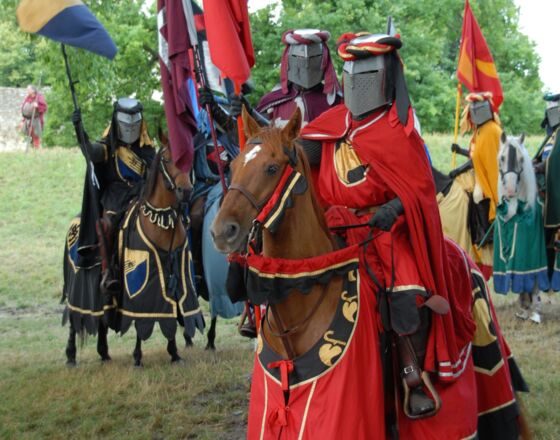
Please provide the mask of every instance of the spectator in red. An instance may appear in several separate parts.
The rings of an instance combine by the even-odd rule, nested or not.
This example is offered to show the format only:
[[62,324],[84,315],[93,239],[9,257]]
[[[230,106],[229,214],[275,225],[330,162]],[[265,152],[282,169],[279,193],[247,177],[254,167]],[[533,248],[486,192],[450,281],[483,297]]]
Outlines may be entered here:
[[47,104],[43,95],[39,93],[36,87],[30,84],[27,88],[27,94],[22,104],[21,109],[23,119],[21,125],[22,132],[27,136],[31,138],[34,149],[41,149],[41,140],[44,124],[44,115],[47,110]]

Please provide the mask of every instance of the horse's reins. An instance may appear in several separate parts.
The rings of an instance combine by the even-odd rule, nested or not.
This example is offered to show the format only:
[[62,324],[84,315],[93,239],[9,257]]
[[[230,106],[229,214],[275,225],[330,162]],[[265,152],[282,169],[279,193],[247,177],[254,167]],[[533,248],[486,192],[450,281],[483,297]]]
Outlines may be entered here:
[[280,332],[274,332],[267,312],[265,315],[265,319],[270,332],[273,336],[281,338],[283,344],[290,359],[294,358],[296,354],[290,339],[289,336],[296,333],[298,331],[308,322],[319,308],[326,296],[328,284],[325,284],[318,299],[315,303],[310,312],[301,320],[286,330],[285,326],[275,306],[275,305],[270,304],[266,307],[271,310],[275,320],[276,326]]

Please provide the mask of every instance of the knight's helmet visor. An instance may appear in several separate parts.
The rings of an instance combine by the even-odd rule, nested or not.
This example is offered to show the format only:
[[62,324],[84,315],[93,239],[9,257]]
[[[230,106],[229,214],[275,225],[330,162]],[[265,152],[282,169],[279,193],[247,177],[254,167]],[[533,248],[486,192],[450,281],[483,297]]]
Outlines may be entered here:
[[138,140],[140,136],[142,123],[142,112],[143,108],[141,103],[137,100],[132,98],[120,98],[115,105],[118,139],[127,144],[131,144]]
[[346,62],[344,63],[343,74],[344,101],[346,106],[354,116],[359,116],[378,108],[388,103],[389,99],[385,93],[385,77],[386,73],[385,58],[384,54]]
[[[324,76],[324,69],[322,68],[323,58],[323,43],[316,43],[312,44],[294,44],[289,46],[288,51],[288,80],[293,83],[307,89],[314,87],[322,81]],[[313,29],[304,29],[294,31],[294,33],[303,36],[320,32],[319,30]]]
[[470,104],[470,116],[471,120],[474,125],[479,126],[483,124],[488,121],[493,119],[493,114],[490,102],[491,101],[485,100],[483,101],[475,101]]

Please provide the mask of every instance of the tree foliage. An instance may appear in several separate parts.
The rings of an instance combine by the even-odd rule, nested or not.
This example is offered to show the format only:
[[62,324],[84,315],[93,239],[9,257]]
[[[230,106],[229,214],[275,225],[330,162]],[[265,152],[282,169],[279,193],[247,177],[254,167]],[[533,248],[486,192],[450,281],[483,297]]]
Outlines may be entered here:
[[[253,76],[259,96],[268,91],[278,82],[280,57],[283,50],[280,38],[284,30],[292,28],[318,28],[330,31],[332,36],[329,44],[337,72],[341,72],[341,62],[335,51],[335,41],[344,32],[355,31],[385,32],[387,15],[392,15],[403,41],[401,52],[410,95],[424,130],[446,132],[453,130],[457,81],[455,73],[457,62],[464,2],[459,0],[402,0],[398,2],[390,0],[284,0],[279,17],[274,16],[274,5],[252,14],[252,29],[257,58]],[[538,132],[543,110],[541,95],[542,84],[538,74],[539,59],[535,52],[534,44],[519,31],[519,12],[513,0],[502,0],[484,1],[472,1],[471,5],[493,54],[504,90],[505,100],[501,110],[501,117],[506,130],[514,132]]]
[[[147,8],[141,0],[118,1],[108,0],[87,1],[88,6],[113,38],[118,48],[118,52],[113,62],[81,49],[70,47],[66,48],[75,85],[85,127],[91,138],[99,138],[110,119],[113,108],[113,103],[118,97],[129,96],[138,98],[144,104],[144,113],[151,132],[164,120],[161,102],[153,99],[154,92],[160,91],[155,6],[151,1],[151,9]],[[43,79],[43,85],[48,86],[46,97],[49,107],[44,140],[47,145],[75,145],[76,141],[71,119],[73,106],[60,45],[45,38],[32,36],[17,32],[18,38],[32,40],[36,59],[28,60],[36,73],[41,72]],[[12,17],[15,24],[15,5],[12,5]],[[20,85],[9,81],[6,85]],[[26,59],[19,55],[19,62]]]
[[[450,132],[453,128],[457,79],[455,75],[464,2],[457,0],[284,0],[279,14],[275,14],[273,5],[251,14],[252,31],[257,63],[252,73],[256,89],[251,98],[254,102],[278,83],[280,59],[284,48],[280,40],[283,31],[290,28],[317,28],[329,30],[333,36],[329,43],[337,72],[341,72],[342,64],[335,50],[336,38],[346,31],[385,32],[387,15],[392,15],[404,44],[401,50],[410,94],[424,131]],[[119,50],[113,62],[80,49],[67,48],[81,108],[86,129],[92,138],[99,137],[110,118],[113,100],[122,96],[134,96],[142,101],[151,131],[164,120],[162,104],[152,96],[160,90],[157,56],[157,33],[154,1],[140,0],[90,0],[86,3],[112,36]],[[544,106],[541,97],[542,84],[538,75],[539,60],[532,42],[519,31],[519,12],[513,0],[472,0],[471,5],[494,56],[506,98],[501,109],[501,119],[508,132],[538,132]],[[18,0],[0,1],[0,86],[24,86],[31,82],[48,86],[47,100],[50,104],[44,141],[51,145],[76,145],[70,118],[73,109],[60,46],[45,38],[26,34],[18,30],[15,13]]]

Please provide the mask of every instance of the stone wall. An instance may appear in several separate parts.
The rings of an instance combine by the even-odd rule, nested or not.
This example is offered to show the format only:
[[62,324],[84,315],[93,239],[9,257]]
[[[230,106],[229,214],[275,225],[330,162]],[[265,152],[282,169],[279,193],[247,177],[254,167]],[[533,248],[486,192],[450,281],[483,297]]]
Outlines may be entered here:
[[0,87],[0,151],[25,149],[25,139],[18,133],[18,126],[21,120],[21,105],[26,95],[26,88],[20,88]]

